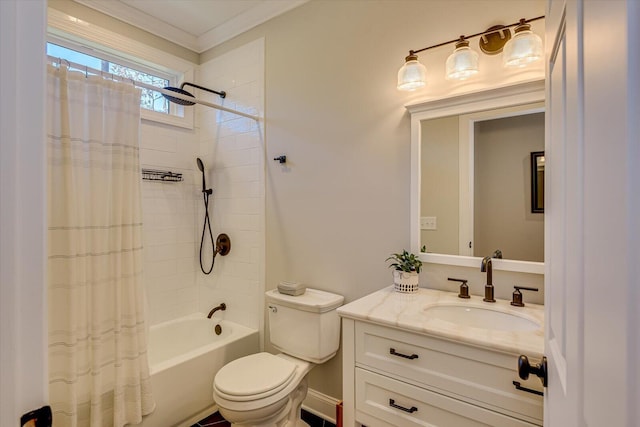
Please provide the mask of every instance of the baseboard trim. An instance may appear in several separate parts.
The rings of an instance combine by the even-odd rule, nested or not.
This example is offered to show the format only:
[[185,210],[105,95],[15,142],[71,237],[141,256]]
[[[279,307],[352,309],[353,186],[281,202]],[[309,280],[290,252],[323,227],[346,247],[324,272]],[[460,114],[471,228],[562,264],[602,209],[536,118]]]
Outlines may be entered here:
[[332,397],[317,391],[313,389],[309,388],[305,399],[302,406],[305,410],[326,420],[334,424],[336,423],[336,405],[341,401]]

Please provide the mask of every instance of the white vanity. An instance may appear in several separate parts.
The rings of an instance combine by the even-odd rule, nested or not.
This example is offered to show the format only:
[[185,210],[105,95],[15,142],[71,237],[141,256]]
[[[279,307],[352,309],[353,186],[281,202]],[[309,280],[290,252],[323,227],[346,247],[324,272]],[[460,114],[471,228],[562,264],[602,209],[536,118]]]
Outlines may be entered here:
[[[403,294],[386,288],[338,308],[342,323],[344,426],[426,426],[449,427],[491,426],[496,427],[527,426],[541,426],[543,418],[543,399],[540,394],[543,390],[541,380],[533,375],[525,382],[517,376],[518,355],[526,355],[532,364],[540,362],[543,354],[544,309],[541,305],[528,304],[524,307],[512,307],[508,301],[499,300],[495,303],[487,303],[477,296],[461,300],[455,293],[424,289],[414,294]],[[517,389],[514,380],[523,389]]]

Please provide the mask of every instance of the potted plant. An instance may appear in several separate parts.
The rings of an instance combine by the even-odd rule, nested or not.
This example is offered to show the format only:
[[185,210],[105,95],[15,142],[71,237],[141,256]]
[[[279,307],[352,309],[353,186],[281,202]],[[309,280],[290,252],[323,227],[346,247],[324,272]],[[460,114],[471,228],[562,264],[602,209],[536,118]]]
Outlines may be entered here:
[[417,292],[418,290],[419,279],[418,275],[422,267],[422,262],[419,258],[419,255],[412,254],[405,250],[401,253],[394,253],[385,260],[388,261],[393,261],[389,266],[389,268],[393,268],[394,288],[397,292],[410,293]]

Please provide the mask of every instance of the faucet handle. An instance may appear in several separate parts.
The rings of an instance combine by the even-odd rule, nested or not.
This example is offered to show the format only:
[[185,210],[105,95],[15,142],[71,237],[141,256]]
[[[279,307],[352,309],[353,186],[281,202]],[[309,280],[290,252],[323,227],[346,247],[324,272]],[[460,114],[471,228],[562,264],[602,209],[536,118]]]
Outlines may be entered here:
[[467,280],[465,279],[448,278],[449,281],[452,281],[461,282],[460,289],[458,296],[459,298],[468,299],[470,298],[469,293],[469,288],[467,284]]
[[536,292],[540,289],[536,288],[520,286],[514,286],[514,292],[513,292],[511,305],[519,307],[524,307],[525,305],[523,302],[523,297],[521,291],[522,290],[534,291]]

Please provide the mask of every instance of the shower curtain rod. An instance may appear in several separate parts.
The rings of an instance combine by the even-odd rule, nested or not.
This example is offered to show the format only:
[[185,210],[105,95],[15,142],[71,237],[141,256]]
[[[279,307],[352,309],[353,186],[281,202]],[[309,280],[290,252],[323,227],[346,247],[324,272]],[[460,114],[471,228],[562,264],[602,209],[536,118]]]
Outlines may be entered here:
[[48,60],[54,64],[57,63],[59,64],[66,63],[69,68],[73,68],[81,71],[84,70],[86,74],[90,73],[104,77],[109,77],[114,80],[125,81],[129,81],[135,86],[140,87],[158,92],[162,94],[203,105],[209,107],[259,121],[259,117],[238,111],[225,107],[179,93],[147,84],[99,70],[80,64],[76,63],[60,58],[47,55]]

